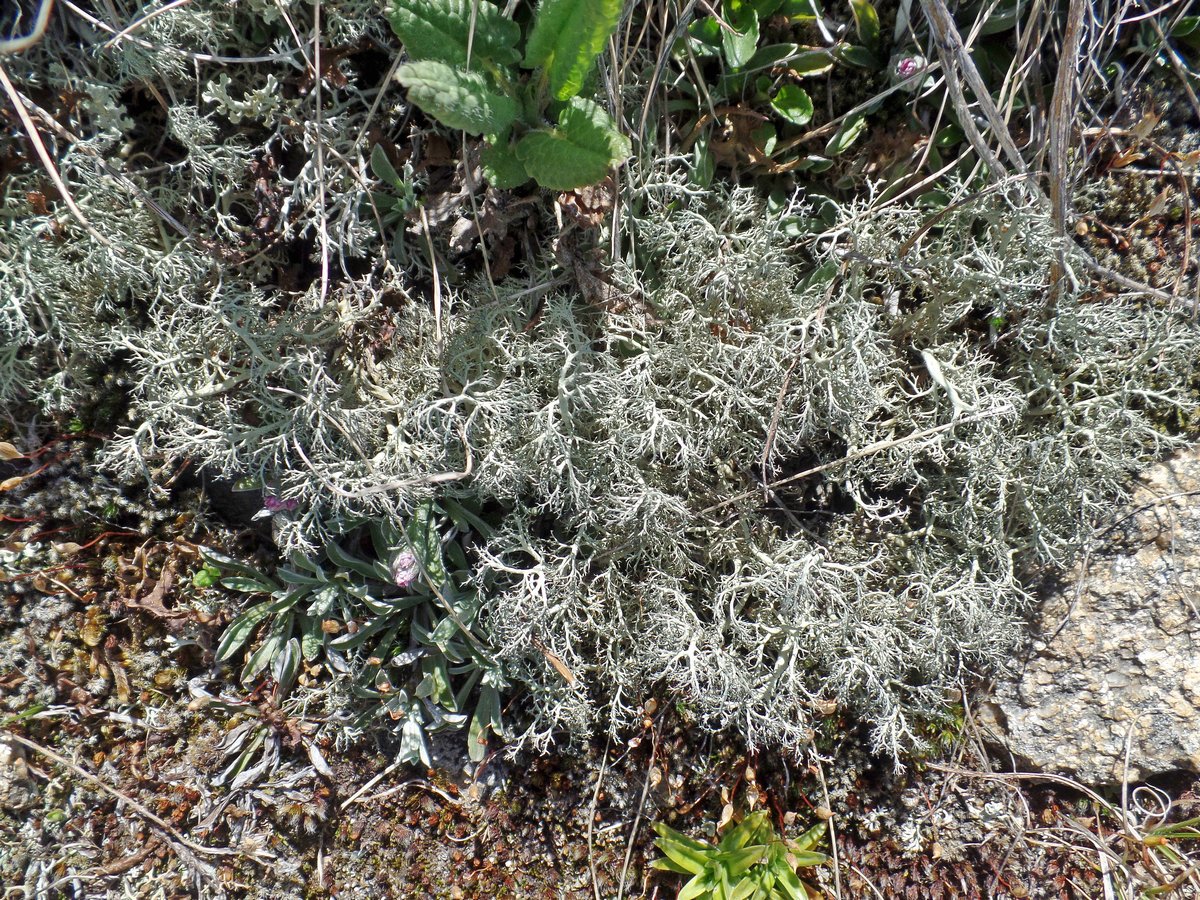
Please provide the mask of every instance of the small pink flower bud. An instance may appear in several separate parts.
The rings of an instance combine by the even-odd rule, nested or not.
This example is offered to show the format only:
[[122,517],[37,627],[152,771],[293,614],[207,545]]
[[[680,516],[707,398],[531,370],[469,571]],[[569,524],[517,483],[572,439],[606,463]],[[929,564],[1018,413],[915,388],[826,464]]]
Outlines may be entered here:
[[403,550],[392,559],[390,566],[390,572],[394,583],[400,588],[408,588],[415,582],[420,573],[420,567],[416,557],[410,550]]

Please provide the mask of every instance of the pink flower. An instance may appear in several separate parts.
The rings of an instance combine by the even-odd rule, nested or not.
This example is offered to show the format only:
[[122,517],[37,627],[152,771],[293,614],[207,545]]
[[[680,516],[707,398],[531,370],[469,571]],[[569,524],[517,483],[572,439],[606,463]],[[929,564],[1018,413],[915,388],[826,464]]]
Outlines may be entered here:
[[895,86],[906,92],[912,93],[920,90],[929,83],[929,79],[920,77],[929,67],[928,61],[922,56],[918,54],[897,54],[891,58],[889,65],[890,81]]
[[269,494],[264,497],[263,505],[266,510],[272,513],[286,511],[292,511],[297,508],[298,502],[294,499],[282,499]]
[[390,572],[394,583],[399,587],[408,588],[415,582],[420,573],[420,566],[415,554],[408,550],[403,550],[392,559],[390,566]]

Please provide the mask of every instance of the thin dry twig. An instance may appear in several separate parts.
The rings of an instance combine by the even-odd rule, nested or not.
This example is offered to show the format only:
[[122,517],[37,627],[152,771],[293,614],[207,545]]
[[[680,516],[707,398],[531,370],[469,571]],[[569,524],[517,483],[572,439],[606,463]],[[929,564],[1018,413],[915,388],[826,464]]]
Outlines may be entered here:
[[673,31],[669,37],[664,39],[649,83],[646,92],[647,101],[644,106],[636,132],[639,143],[644,144],[646,127],[653,103],[648,102],[656,90],[670,59],[670,53],[676,42],[684,33],[696,6],[698,0],[690,0],[685,8],[680,12]]
[[608,762],[608,756],[611,745],[611,735],[604,751],[588,817],[587,837],[588,861],[591,880],[595,900],[602,900],[599,887],[594,851],[594,828],[599,798]]
[[650,758],[635,818],[628,840],[619,882],[617,900],[623,900],[626,881],[636,840],[643,814],[657,758],[658,740],[659,736],[657,726],[654,726]]
[[0,64],[0,85],[9,98],[47,174],[54,184],[67,207],[85,230],[92,238],[106,247],[113,248],[112,243],[98,232],[90,223],[75,202],[70,192],[62,178],[21,98],[11,81],[4,67]]
[[136,19],[104,43],[104,49],[109,49],[113,47],[123,39],[154,19],[174,9],[191,2],[191,0],[171,0],[171,2],[155,9]]
[[[988,145],[977,125],[957,75],[960,71],[974,94],[979,108],[1009,162],[1019,173],[1027,174],[1028,168],[967,49],[950,13],[943,0],[921,0],[944,70],[947,88],[965,134],[971,144],[987,167],[989,178],[1001,179],[1006,174],[1004,165]],[[1029,192],[1039,199],[1043,199],[1041,191],[1031,178],[1028,186]]]
[[[834,882],[835,900],[842,900],[842,890],[839,853],[838,846],[836,817],[830,816],[826,821],[829,833],[829,844],[832,863]],[[830,796],[822,763],[819,756],[814,756],[814,764],[822,790],[825,810],[829,810],[831,806]]]
[[29,34],[21,37],[0,40],[0,56],[22,52],[37,43],[43,36],[47,27],[54,0],[41,0],[35,19],[34,25]]
[[1070,190],[1067,157],[1072,125],[1075,120],[1077,69],[1082,40],[1082,25],[1086,3],[1082,0],[1070,0],[1066,31],[1063,39],[1048,123],[1048,154],[1051,221],[1060,241],[1057,260],[1051,272],[1051,283],[1056,286],[1066,270],[1065,241]]

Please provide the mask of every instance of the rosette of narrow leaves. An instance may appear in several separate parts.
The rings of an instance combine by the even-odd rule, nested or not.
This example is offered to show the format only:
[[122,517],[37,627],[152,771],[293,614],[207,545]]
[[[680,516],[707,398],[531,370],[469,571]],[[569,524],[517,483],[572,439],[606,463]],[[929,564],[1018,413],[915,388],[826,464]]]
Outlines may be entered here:
[[823,865],[827,859],[825,854],[813,850],[824,834],[826,825],[820,823],[795,840],[782,839],[776,833],[765,809],[746,816],[715,845],[691,838],[662,823],[655,823],[656,845],[665,857],[653,862],[654,868],[692,876],[676,896],[678,900],[806,900],[811,894],[797,874],[799,868]]
[[[350,679],[353,694],[365,701],[368,716],[385,713],[400,724],[400,758],[429,765],[428,733],[466,728],[470,756],[477,761],[485,755],[489,732],[502,737],[500,693],[507,686],[502,671],[471,631],[481,605],[477,592],[465,588],[469,565],[458,537],[487,525],[463,506],[448,502],[446,511],[429,503],[419,506],[403,528],[382,520],[355,525],[328,543],[318,559],[295,554],[271,576],[211,549],[202,549],[203,562],[224,572],[219,584],[227,589],[266,596],[229,622],[215,654],[222,663],[242,660],[241,681],[246,684],[268,675],[276,682],[276,701],[293,690],[301,665],[322,660],[331,672]],[[412,570],[412,577],[397,577],[397,558]]]
[[[630,154],[630,144],[611,117],[596,103],[578,97],[599,53],[620,19],[622,0],[545,0],[540,4],[523,55],[518,49],[521,28],[487,0],[395,0],[390,19],[411,60],[398,68],[397,78],[408,90],[409,100],[429,115],[448,126],[488,138],[481,162],[486,179],[498,188],[513,188],[533,178],[544,187],[563,191],[596,183]],[[533,73],[523,80],[514,66],[518,61]]]

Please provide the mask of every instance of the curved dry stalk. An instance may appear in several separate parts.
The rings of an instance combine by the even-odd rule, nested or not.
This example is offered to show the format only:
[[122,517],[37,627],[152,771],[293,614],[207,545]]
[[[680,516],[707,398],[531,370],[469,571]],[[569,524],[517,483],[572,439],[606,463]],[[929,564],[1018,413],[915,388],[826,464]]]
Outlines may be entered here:
[[54,0],[41,0],[32,30],[29,34],[18,38],[12,38],[0,41],[0,56],[22,52],[37,43],[45,33]]
[[86,218],[76,203],[62,178],[20,96],[10,80],[4,66],[0,64],[0,83],[11,102],[47,174],[57,189],[65,204],[80,224],[91,237],[103,245],[112,248],[112,243],[97,231]]
[[112,37],[103,45],[105,49],[113,47],[122,39],[137,30],[150,21],[174,9],[191,2],[191,0],[170,0],[172,1],[138,18]]
[[[1049,183],[1051,206],[1050,213],[1053,226],[1061,242],[1065,241],[1069,200],[1067,152],[1076,110],[1076,70],[1082,42],[1082,25],[1086,5],[1084,0],[1070,0],[1066,32],[1064,36],[1049,117],[1048,144]],[[1051,283],[1056,285],[1066,270],[1065,250],[1060,246],[1051,274]]]
[[[941,425],[935,426],[894,439],[875,442],[835,460],[809,468],[790,476],[770,483],[766,487],[773,490],[838,466],[906,444],[939,434],[958,426],[972,423],[1014,412],[1012,408],[1001,408],[959,418]],[[758,491],[754,490],[734,495],[703,510],[706,515],[757,495]]]

